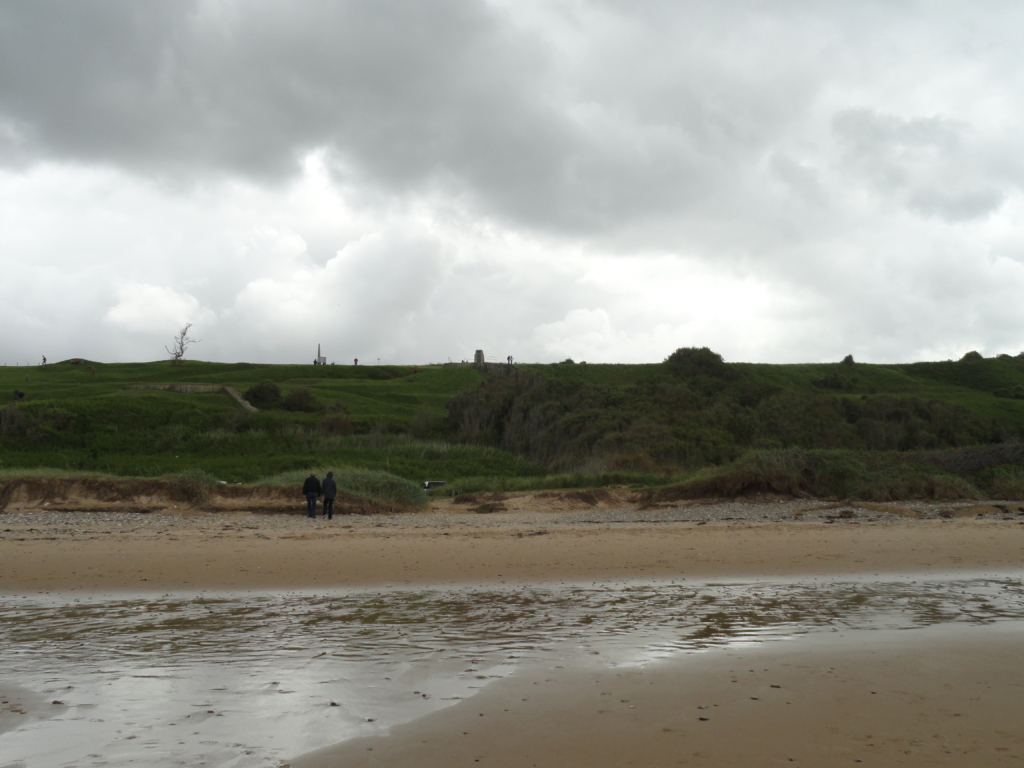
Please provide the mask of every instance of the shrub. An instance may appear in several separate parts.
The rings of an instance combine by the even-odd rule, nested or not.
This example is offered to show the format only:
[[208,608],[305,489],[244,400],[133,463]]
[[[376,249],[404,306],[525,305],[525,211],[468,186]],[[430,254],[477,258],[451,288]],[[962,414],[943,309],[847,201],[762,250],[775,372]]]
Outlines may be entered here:
[[855,362],[852,354],[847,354],[841,362],[845,365],[854,365]]
[[247,390],[244,394],[244,398],[252,405],[257,408],[269,408],[277,406],[280,402],[282,397],[282,393],[280,387],[273,381],[268,379],[263,381]]
[[664,361],[675,374],[685,377],[689,377],[703,375],[719,379],[731,378],[731,370],[720,355],[714,352],[707,347],[699,348],[679,348]]
[[975,351],[969,351],[961,358],[960,362],[965,362],[978,361],[983,360],[983,356],[979,352]]

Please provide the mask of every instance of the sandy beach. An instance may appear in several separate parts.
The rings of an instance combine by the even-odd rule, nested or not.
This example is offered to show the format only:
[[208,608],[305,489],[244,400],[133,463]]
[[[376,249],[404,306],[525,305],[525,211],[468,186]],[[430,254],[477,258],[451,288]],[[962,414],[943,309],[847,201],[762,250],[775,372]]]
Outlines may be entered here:
[[[419,515],[340,516],[332,520],[241,512],[158,514],[21,510],[0,515],[0,591],[13,596],[281,590],[378,589],[472,585],[562,584],[668,580],[692,584],[759,579],[881,579],[912,575],[953,579],[986,572],[1020,580],[1024,558],[1024,511],[1018,505],[922,504],[898,507],[779,499],[756,502],[716,502],[657,509],[562,504],[553,508],[507,503],[504,511],[484,514],[442,503]],[[302,748],[276,764],[304,768],[369,765],[640,766],[856,765],[1012,765],[1024,759],[1024,733],[1017,722],[1024,699],[1023,623],[1015,620],[985,626],[939,624],[909,631],[830,631],[769,643],[748,643],[622,666],[581,655],[568,661],[527,665],[441,710],[299,757]]]
[[557,504],[553,509],[537,505],[495,514],[478,514],[450,504],[438,504],[430,513],[309,519],[303,516],[236,512],[175,514],[115,512],[52,512],[42,509],[0,514],[0,591],[73,590],[258,589],[601,579],[943,572],[1015,569],[1024,565],[1024,508],[1019,504],[918,504],[914,507],[874,505],[867,507],[802,500],[778,500],[760,503],[719,502],[641,511],[631,508]]

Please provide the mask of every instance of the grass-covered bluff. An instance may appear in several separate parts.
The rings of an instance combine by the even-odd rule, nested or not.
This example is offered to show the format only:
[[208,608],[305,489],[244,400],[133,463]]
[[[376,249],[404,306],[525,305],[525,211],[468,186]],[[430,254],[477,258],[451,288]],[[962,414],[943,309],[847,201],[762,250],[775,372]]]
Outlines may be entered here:
[[[654,486],[692,482],[721,495],[759,490],[868,498],[994,496],[1019,499],[1024,492],[1024,468],[1013,444],[1024,438],[1024,357],[970,355],[959,361],[887,365],[853,363],[786,365],[727,363],[709,350],[681,349],[660,365],[518,364],[510,375],[488,374],[471,367],[342,366],[223,364],[188,361],[174,368],[166,362],[89,365],[0,368],[0,393],[25,392],[24,399],[9,402],[0,413],[0,473],[9,476],[30,470],[152,477],[199,470],[229,482],[250,482],[316,468],[371,471],[417,483],[425,479],[448,479],[453,490],[517,489],[612,484]],[[261,410],[251,414],[228,395],[125,388],[131,385],[171,382],[223,385],[247,394]],[[760,473],[766,482],[708,484],[708,478],[751,477]]]

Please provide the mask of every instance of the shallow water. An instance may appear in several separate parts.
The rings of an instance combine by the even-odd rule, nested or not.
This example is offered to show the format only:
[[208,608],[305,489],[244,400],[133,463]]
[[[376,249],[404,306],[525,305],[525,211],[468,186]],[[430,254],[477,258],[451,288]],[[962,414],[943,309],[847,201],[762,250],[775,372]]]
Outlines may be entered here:
[[292,755],[359,735],[368,735],[444,707],[523,665],[632,664],[682,653],[771,641],[814,632],[911,629],[950,623],[977,625],[1024,618],[1024,577],[1020,573],[957,579],[813,580],[735,583],[639,582],[468,588],[143,596],[5,596],[0,599],[0,694],[15,703],[12,686],[19,686],[58,704],[0,705],[0,714],[18,705],[26,714],[6,712],[10,730],[0,734],[0,766],[102,766],[139,765],[276,766]]

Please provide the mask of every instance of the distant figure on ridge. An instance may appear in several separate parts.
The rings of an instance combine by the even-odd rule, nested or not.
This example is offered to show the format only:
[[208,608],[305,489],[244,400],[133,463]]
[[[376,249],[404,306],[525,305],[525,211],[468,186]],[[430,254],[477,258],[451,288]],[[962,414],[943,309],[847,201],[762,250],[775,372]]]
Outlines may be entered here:
[[354,361],[354,365],[358,365],[358,358],[355,358]]
[[333,503],[337,494],[337,488],[335,480],[333,478],[333,472],[328,472],[321,486],[321,492],[323,497],[322,512],[322,516],[327,517],[329,520],[333,518]]
[[302,491],[307,500],[307,510],[309,518],[316,518],[316,506],[317,500],[321,493],[321,485],[315,474],[311,473],[309,477],[305,480]]

